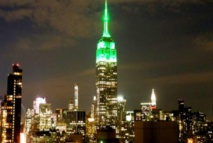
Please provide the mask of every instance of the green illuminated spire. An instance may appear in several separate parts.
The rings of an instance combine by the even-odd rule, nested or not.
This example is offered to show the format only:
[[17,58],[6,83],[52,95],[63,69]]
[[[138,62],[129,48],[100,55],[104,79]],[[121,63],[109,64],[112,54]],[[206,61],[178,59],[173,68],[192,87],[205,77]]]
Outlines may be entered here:
[[105,0],[105,5],[104,16],[103,20],[104,22],[104,26],[103,37],[110,37],[110,35],[108,29],[109,18],[108,13],[107,0]]
[[96,63],[101,62],[99,61],[104,62],[111,62],[116,63],[117,61],[117,54],[115,46],[115,43],[111,37],[111,36],[108,29],[109,18],[107,4],[107,0],[105,0],[105,8],[103,18],[104,23],[104,27],[103,34],[97,45],[96,56]]

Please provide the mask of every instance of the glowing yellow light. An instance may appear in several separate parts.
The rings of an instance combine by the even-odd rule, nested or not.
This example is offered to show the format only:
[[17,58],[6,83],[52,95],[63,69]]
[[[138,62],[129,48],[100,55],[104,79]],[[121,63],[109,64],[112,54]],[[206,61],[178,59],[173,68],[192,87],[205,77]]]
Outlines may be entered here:
[[20,143],[26,143],[26,137],[25,133],[20,133]]
[[123,96],[118,96],[117,99],[119,102],[124,100]]
[[192,138],[188,138],[187,141],[187,143],[194,143],[193,139]]
[[94,118],[88,118],[89,123],[90,122],[94,122]]

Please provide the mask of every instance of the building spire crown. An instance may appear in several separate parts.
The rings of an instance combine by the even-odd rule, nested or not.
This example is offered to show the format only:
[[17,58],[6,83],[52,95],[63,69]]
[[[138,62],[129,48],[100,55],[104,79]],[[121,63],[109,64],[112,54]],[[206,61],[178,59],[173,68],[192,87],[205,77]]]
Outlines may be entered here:
[[156,96],[153,88],[152,90],[151,99],[152,105],[156,105]]
[[103,37],[110,37],[108,25],[109,21],[108,8],[107,0],[105,0],[105,4],[104,17],[103,18],[104,24]]

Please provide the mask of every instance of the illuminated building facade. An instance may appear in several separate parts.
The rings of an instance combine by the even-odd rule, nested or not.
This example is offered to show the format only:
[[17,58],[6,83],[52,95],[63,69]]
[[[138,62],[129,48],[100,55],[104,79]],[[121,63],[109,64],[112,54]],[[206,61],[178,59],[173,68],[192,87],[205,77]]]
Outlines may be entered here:
[[39,109],[39,130],[42,131],[48,131],[52,126],[52,119],[51,117],[52,113],[51,108],[51,104],[47,103],[43,104],[44,103],[40,104]]
[[66,118],[67,128],[67,133],[71,134],[78,133],[82,133],[80,134],[85,135],[86,133],[86,112],[84,111],[67,111],[67,116],[64,118]]
[[25,131],[27,135],[31,130],[33,128],[31,128],[35,114],[35,110],[33,109],[28,108],[25,116]]
[[98,126],[112,125],[112,126],[116,124],[117,120],[117,52],[115,47],[115,43],[112,38],[110,34],[108,29],[109,19],[107,4],[107,1],[105,1],[105,8],[103,20],[104,22],[104,27],[103,34],[97,45],[96,56],[96,104],[95,119]]
[[156,109],[156,96],[154,90],[155,89],[152,89],[151,100],[151,107],[152,109]]
[[13,71],[10,75],[9,73],[8,77],[7,94],[5,95],[4,100],[2,103],[2,108],[1,123],[1,143],[20,143],[20,134],[21,126],[20,128],[21,118],[21,114],[22,94],[22,69],[20,69],[19,64],[13,64],[12,67]]
[[36,114],[39,114],[39,105],[41,104],[45,104],[46,103],[46,99],[44,98],[38,97],[34,100],[36,101],[33,101],[33,107],[35,111]]
[[138,111],[138,115],[137,118],[142,118],[144,120],[150,120],[151,114],[152,116],[152,111],[156,109],[157,107],[156,100],[156,96],[154,90],[155,89],[152,89],[151,98],[151,102],[148,102],[140,103],[141,107],[141,112],[142,110],[141,115]]
[[[118,127],[121,127],[126,119],[126,101],[122,96],[118,96],[117,100],[118,102],[117,109],[118,107],[118,117],[117,115],[118,119],[118,124],[116,124],[120,126]],[[118,129],[121,130],[121,129],[122,128]]]
[[73,99],[71,99],[68,105],[68,110],[74,110],[74,106]]
[[75,84],[74,87],[74,108],[76,112],[78,109],[78,97],[79,89],[77,84]]

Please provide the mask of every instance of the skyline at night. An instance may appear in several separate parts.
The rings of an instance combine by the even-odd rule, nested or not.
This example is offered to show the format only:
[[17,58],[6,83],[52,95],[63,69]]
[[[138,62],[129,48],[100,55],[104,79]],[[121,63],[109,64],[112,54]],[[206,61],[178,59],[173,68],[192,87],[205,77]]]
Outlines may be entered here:
[[[203,1],[199,0],[190,0],[186,2],[181,0],[177,0],[170,2],[163,0],[159,1],[155,0],[150,1],[146,0],[109,0],[110,30],[111,34],[116,42],[116,48],[118,52],[118,95],[123,95],[127,102],[127,110],[132,110],[140,108],[140,103],[150,101],[150,97],[153,87],[155,90],[158,108],[169,110],[178,108],[178,98],[184,99],[186,106],[191,106],[193,111],[202,111],[207,115],[207,119],[213,119],[213,87],[213,61],[213,35],[213,2],[210,0]],[[79,89],[79,109],[81,109],[89,111],[95,91],[95,58],[96,44],[102,32],[103,1],[98,0],[58,1],[54,0],[34,1],[23,0],[18,2],[14,0],[11,1],[3,0],[0,3],[0,94],[2,97],[6,94],[7,76],[13,63],[19,63],[23,69],[23,90],[22,103],[26,108],[32,107],[34,99],[38,96],[45,97],[48,103],[52,104],[53,109],[60,107],[67,107],[69,99],[73,97],[74,93],[73,85],[77,82]]]

